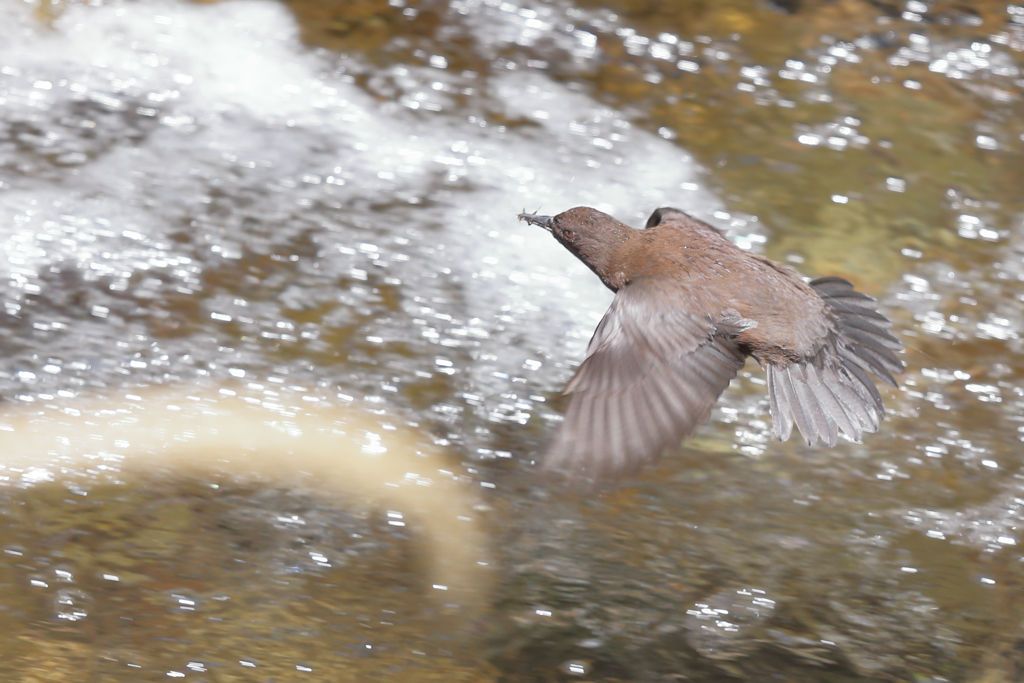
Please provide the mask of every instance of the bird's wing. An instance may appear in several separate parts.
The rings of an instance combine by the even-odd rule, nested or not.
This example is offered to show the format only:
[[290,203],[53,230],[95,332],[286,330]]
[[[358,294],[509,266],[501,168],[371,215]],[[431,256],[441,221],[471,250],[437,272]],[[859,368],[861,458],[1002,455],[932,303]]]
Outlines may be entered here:
[[815,356],[803,362],[767,366],[768,386],[774,431],[779,440],[788,440],[795,423],[809,446],[819,439],[831,447],[835,445],[840,431],[850,440],[860,442],[863,433],[876,432],[884,415],[883,399],[866,372],[871,372],[887,383],[897,386],[892,374],[903,371],[903,364],[895,354],[903,349],[901,342],[888,331],[893,324],[877,311],[877,301],[855,290],[850,282],[836,277],[824,277],[809,283],[828,305],[836,322],[834,341]]
[[719,396],[746,360],[732,340],[738,334],[756,323],[745,319],[715,320],[687,311],[685,293],[655,281],[637,281],[619,290],[590,342],[586,358],[565,390],[570,398],[565,420],[546,453],[545,467],[587,480],[606,480],[629,473],[657,459],[665,448],[676,445],[706,419]]

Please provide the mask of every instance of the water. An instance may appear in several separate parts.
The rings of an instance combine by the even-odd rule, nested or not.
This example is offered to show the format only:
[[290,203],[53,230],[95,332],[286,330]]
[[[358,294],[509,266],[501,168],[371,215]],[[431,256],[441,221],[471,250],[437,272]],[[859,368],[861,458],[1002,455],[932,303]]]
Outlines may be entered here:
[[[221,672],[254,680],[375,676],[591,680],[789,676],[801,680],[1013,680],[1019,669],[1020,567],[1024,231],[1020,223],[1022,13],[994,2],[967,9],[913,2],[893,12],[832,6],[786,11],[739,2],[665,10],[544,3],[455,2],[442,6],[396,3],[363,6],[151,3],[61,7],[52,22],[24,2],[0,6],[0,204],[4,308],[0,393],[4,397],[3,591],[8,675],[56,680],[197,678]],[[514,221],[522,209],[552,213],[583,203],[639,226],[655,207],[674,204],[725,229],[743,247],[789,261],[809,274],[843,274],[881,298],[908,347],[908,368],[880,434],[827,451],[771,441],[762,376],[752,365],[727,393],[710,424],[656,470],[598,498],[545,489],[530,464],[558,423],[559,394],[612,295],[544,232]],[[313,450],[344,431],[336,465]],[[294,449],[266,447],[283,432],[298,440]]]

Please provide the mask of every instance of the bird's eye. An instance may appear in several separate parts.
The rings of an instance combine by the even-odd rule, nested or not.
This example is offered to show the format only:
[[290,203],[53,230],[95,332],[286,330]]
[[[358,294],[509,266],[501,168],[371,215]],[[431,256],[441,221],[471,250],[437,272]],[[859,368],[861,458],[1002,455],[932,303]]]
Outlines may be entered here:
[[565,238],[570,240],[575,238],[576,234],[573,230],[566,230],[562,232]]

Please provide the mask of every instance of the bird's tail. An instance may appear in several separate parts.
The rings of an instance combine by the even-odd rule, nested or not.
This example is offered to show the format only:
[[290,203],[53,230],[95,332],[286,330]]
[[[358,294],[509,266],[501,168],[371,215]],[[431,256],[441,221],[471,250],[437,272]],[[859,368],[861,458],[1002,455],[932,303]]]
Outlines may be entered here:
[[793,363],[785,367],[769,365],[767,371],[774,432],[779,439],[788,440],[795,423],[809,445],[820,439],[833,447],[841,430],[852,441],[860,441],[862,434],[877,431],[884,411],[881,397],[868,372],[893,386],[898,386],[892,374],[902,372],[904,365],[895,354],[903,349],[901,342],[889,332],[892,323],[877,311],[877,300],[855,290],[850,282],[838,277],[825,277],[809,282],[835,314],[838,323],[837,358],[826,351],[820,357],[805,363]]

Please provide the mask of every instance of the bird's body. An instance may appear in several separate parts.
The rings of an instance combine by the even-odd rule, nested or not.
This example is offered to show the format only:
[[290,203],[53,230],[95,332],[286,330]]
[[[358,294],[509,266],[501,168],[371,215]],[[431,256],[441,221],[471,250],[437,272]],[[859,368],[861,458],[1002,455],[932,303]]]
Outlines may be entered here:
[[767,369],[773,428],[779,439],[788,439],[795,423],[809,444],[819,439],[832,446],[841,432],[854,441],[878,428],[883,411],[880,395],[865,370],[894,385],[891,373],[903,370],[895,353],[903,347],[888,331],[892,324],[876,311],[875,300],[854,291],[849,281],[828,277],[806,283],[796,271],[740,249],[712,227],[677,210],[664,208],[653,213],[644,230],[633,229],[594,209],[579,207],[553,217],[519,216],[552,232],[558,241],[589,266],[616,295],[588,347],[586,358],[565,390],[571,397],[565,421],[547,452],[545,466],[589,479],[606,479],[634,471],[686,437],[701,423],[749,355]]

